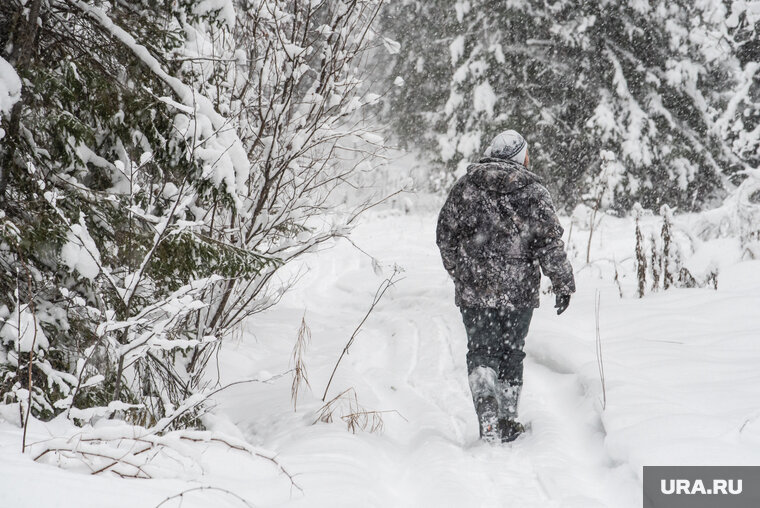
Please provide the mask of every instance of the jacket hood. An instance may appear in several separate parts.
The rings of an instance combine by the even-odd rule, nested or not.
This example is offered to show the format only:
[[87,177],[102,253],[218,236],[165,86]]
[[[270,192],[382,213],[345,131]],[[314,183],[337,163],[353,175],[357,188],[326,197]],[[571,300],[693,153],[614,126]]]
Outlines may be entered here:
[[486,157],[479,160],[479,162],[470,165],[467,169],[467,173],[472,183],[477,186],[495,192],[504,194],[511,193],[532,183],[542,183],[542,179],[522,165],[514,161],[497,158]]

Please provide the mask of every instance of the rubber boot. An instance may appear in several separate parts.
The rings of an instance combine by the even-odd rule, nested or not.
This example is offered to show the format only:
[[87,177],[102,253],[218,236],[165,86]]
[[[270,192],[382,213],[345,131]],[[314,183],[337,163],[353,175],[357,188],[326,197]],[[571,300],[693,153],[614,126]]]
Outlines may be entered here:
[[499,435],[501,442],[513,442],[521,434],[525,432],[524,426],[516,420],[504,418],[505,419],[499,419],[498,424]]
[[476,410],[478,416],[480,435],[481,439],[487,442],[496,443],[500,442],[500,436],[498,414],[498,405],[495,397],[491,396],[478,398]]

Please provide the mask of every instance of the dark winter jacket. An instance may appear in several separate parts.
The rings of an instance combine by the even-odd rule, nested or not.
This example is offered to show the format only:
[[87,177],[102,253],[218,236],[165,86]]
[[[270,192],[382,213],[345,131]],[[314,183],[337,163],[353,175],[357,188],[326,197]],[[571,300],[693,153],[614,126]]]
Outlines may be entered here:
[[555,294],[569,294],[575,291],[573,272],[564,250],[563,229],[558,220],[548,191],[541,183],[540,178],[516,162],[492,158],[485,158],[467,168],[467,173],[453,187],[439,215],[437,229],[437,240],[444,266],[454,280],[456,290],[455,303],[461,307],[534,308],[539,306],[540,267],[551,280]]

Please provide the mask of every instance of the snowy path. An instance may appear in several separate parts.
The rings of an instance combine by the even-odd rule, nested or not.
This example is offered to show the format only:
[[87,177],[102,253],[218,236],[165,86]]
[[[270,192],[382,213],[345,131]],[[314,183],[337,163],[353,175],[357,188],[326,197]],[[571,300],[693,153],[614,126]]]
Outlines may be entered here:
[[[354,242],[384,267],[377,274],[370,258],[343,240],[327,252],[311,254],[302,260],[310,269],[278,306],[250,320],[240,337],[227,343],[218,360],[222,382],[267,377],[288,370],[291,351],[303,315],[313,333],[305,358],[312,390],[304,387],[296,412],[290,401],[291,380],[286,376],[269,383],[239,385],[217,395],[217,411],[205,421],[212,429],[234,435],[273,452],[303,490],[299,491],[268,462],[218,446],[195,449],[201,470],[171,470],[167,478],[135,482],[42,465],[19,453],[20,431],[11,414],[0,414],[0,507],[150,508],[190,487],[209,486],[231,491],[258,507],[584,507],[628,508],[641,505],[641,465],[754,465],[760,461],[760,292],[760,261],[728,262],[721,268],[719,289],[676,289],[639,298],[619,298],[616,286],[593,270],[577,270],[578,291],[565,315],[555,316],[549,295],[533,317],[526,348],[525,383],[520,409],[521,419],[532,423],[532,432],[509,445],[491,446],[480,444],[466,376],[466,338],[460,315],[453,303],[453,285],[442,268],[434,242],[434,216],[371,216],[351,235]],[[353,386],[362,407],[385,412],[383,433],[350,433],[337,416],[333,423],[313,423],[327,379],[345,343],[365,313],[377,288],[395,263],[405,268],[404,276],[378,305],[338,370],[329,397]],[[595,238],[596,256],[623,259],[631,253],[632,225],[628,219],[608,219]],[[161,506],[240,508],[240,501],[220,491],[199,491]],[[598,289],[602,298],[601,324],[608,403],[603,411],[594,342],[594,295]],[[65,420],[31,426],[31,441],[72,431]],[[584,237],[574,232],[575,251],[584,249]],[[623,275],[623,289],[631,296],[634,282]]]
[[[376,227],[362,227],[352,236],[356,244],[387,266],[396,263],[405,268],[404,277],[377,307],[338,372],[330,392],[332,396],[354,385],[361,404],[376,410],[397,410],[407,421],[389,412],[385,416],[385,431],[381,434],[349,434],[336,425],[309,425],[304,416],[319,406],[315,396],[302,400],[299,410],[301,428],[293,432],[294,416],[278,423],[276,416],[252,415],[242,402],[251,392],[242,389],[225,399],[224,409],[256,444],[279,451],[281,460],[298,472],[300,463],[312,470],[321,461],[321,470],[300,478],[307,495],[292,499],[292,506],[353,505],[356,499],[367,499],[372,506],[579,506],[634,506],[640,486],[628,466],[616,468],[605,451],[599,415],[579,378],[564,368],[540,363],[529,353],[521,412],[524,420],[532,422],[532,432],[510,445],[492,447],[480,443],[467,380],[465,360],[466,338],[460,315],[453,303],[453,287],[441,265],[433,239],[433,221],[428,217],[383,219]],[[261,341],[255,346],[240,345],[240,349],[271,348],[268,354],[260,352],[254,357],[258,367],[272,373],[288,368],[281,361],[293,341],[281,341],[283,320],[295,325],[304,308],[314,336],[306,360],[315,394],[320,393],[343,344],[367,308],[382,277],[373,273],[370,258],[345,243],[309,261],[311,271],[292,295],[249,330]],[[560,319],[547,308],[536,313],[529,338],[541,332],[544,321]],[[286,411],[287,400],[279,400],[279,411]],[[261,363],[264,355],[281,363]]]

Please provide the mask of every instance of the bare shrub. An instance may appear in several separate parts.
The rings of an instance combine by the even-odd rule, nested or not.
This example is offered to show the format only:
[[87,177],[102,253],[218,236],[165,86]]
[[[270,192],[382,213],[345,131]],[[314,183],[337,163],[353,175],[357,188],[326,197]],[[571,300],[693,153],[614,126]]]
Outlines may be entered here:
[[661,214],[663,218],[663,223],[661,232],[662,244],[662,257],[661,255],[663,270],[663,289],[666,290],[673,286],[677,276],[678,270],[678,266],[676,257],[677,253],[676,247],[673,243],[672,212],[667,205],[663,205],[661,209]]
[[635,249],[635,255],[637,270],[638,292],[639,298],[643,298],[646,291],[646,283],[647,261],[643,235],[641,229],[640,222],[643,212],[641,206],[637,203],[634,208],[635,218],[635,236],[636,240]]

